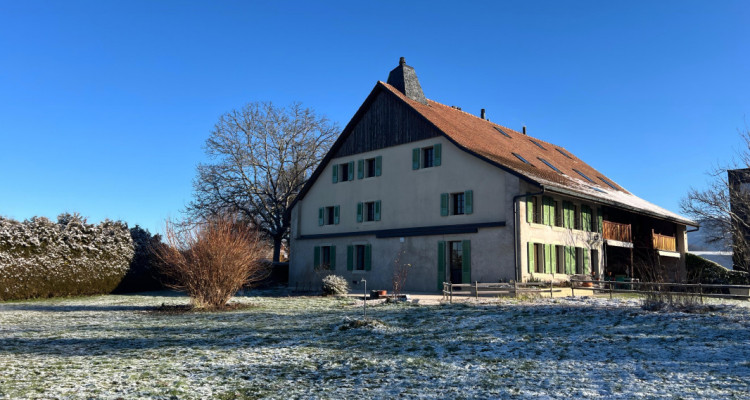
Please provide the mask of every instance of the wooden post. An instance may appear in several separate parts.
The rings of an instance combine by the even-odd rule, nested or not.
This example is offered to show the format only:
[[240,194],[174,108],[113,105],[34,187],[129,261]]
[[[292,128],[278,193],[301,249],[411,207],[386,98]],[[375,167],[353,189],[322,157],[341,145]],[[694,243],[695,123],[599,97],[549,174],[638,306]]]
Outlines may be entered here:
[[478,300],[478,281],[475,281],[475,299]]
[[452,304],[452,291],[453,293],[452,283],[448,283],[449,291],[449,303]]
[[702,287],[702,283],[699,283],[698,285],[699,289],[699,293],[700,299],[701,304],[703,304],[703,298]]
[[574,297],[575,297],[574,290],[574,282],[571,278],[570,282],[571,288],[571,296]]
[[550,293],[550,297],[553,298],[553,283],[551,279],[550,284],[550,289],[549,287]]
[[518,296],[518,285],[516,280],[514,280],[514,297],[517,298]]
[[612,298],[613,285],[610,285],[609,289],[610,301]]

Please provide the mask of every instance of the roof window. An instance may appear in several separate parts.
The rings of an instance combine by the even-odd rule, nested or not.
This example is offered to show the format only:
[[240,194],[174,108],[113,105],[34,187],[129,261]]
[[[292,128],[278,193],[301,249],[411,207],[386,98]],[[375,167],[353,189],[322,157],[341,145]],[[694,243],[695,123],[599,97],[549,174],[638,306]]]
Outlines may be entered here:
[[558,148],[554,149],[556,150],[561,154],[568,158],[568,159],[572,159],[572,157],[565,152]]
[[588,181],[593,184],[597,184],[595,182],[583,173],[580,171],[576,169],[573,169],[573,170]]
[[601,189],[591,186],[588,186],[592,189],[598,192],[604,193],[606,194],[607,192]]
[[495,126],[494,129],[495,129],[503,135],[509,138],[511,138],[512,137],[500,128]]
[[600,176],[598,178],[603,182],[610,187],[615,190],[617,190],[617,188],[609,181]]
[[532,139],[529,139],[530,141],[540,148],[544,150],[546,150],[540,143]]
[[540,157],[537,157],[537,158],[549,167],[555,171],[562,174],[562,172],[548,161]]
[[520,160],[526,164],[533,165],[529,162],[524,158],[520,155],[514,152],[512,154]]

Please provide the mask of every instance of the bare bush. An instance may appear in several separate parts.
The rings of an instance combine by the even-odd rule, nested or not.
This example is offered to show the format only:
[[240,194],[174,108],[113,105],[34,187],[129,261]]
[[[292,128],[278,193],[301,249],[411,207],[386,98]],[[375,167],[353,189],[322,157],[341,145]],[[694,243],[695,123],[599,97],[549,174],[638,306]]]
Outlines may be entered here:
[[394,269],[392,279],[392,287],[394,296],[399,296],[402,292],[407,280],[409,271],[411,264],[402,262],[402,260],[407,251],[401,249],[394,259]]
[[160,268],[162,273],[170,281],[167,285],[175,289],[185,291],[191,298],[195,308],[223,308],[234,294],[244,285],[251,284],[265,278],[269,272],[266,264],[261,261],[265,243],[261,239],[258,230],[247,224],[237,222],[233,217],[209,217],[204,223],[194,225],[189,229],[178,229],[179,224],[169,221],[166,224],[164,237],[166,242],[154,250],[161,263]]

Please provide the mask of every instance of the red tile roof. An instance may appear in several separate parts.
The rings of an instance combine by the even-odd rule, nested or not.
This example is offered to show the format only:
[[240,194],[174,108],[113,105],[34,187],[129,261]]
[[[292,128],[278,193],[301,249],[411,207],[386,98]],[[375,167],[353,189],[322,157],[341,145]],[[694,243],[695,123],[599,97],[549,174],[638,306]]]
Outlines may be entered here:
[[[616,206],[633,209],[655,216],[694,226],[698,226],[695,222],[657,206],[635,196],[606,176],[581,160],[564,148],[526,135],[452,107],[428,99],[426,105],[409,98],[389,84],[379,81],[378,85],[398,97],[433,124],[458,146],[544,186],[546,189],[580,196]],[[514,153],[524,158],[529,164],[520,160]],[[547,165],[542,159],[555,167],[557,171]],[[501,129],[509,138],[497,130]]]

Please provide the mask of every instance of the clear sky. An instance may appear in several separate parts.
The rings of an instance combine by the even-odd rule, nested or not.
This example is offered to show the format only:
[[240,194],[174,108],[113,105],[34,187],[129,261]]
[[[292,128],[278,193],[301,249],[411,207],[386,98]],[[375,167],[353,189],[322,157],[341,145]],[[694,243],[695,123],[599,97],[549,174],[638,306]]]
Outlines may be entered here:
[[272,101],[282,106],[297,100],[345,126],[377,81],[384,80],[402,55],[415,68],[427,98],[477,114],[484,107],[490,120],[519,130],[525,123],[531,135],[563,146],[640,197],[674,211],[690,186],[705,187],[707,169],[729,160],[741,143],[737,131],[745,128],[750,108],[750,1],[372,1],[368,2],[280,1],[0,1],[0,215],[21,220],[38,214],[52,218],[63,211],[79,212],[95,222],[105,218],[120,219],[159,232],[166,217],[176,217],[190,199],[196,164],[204,160],[203,144],[219,115],[251,101]]

